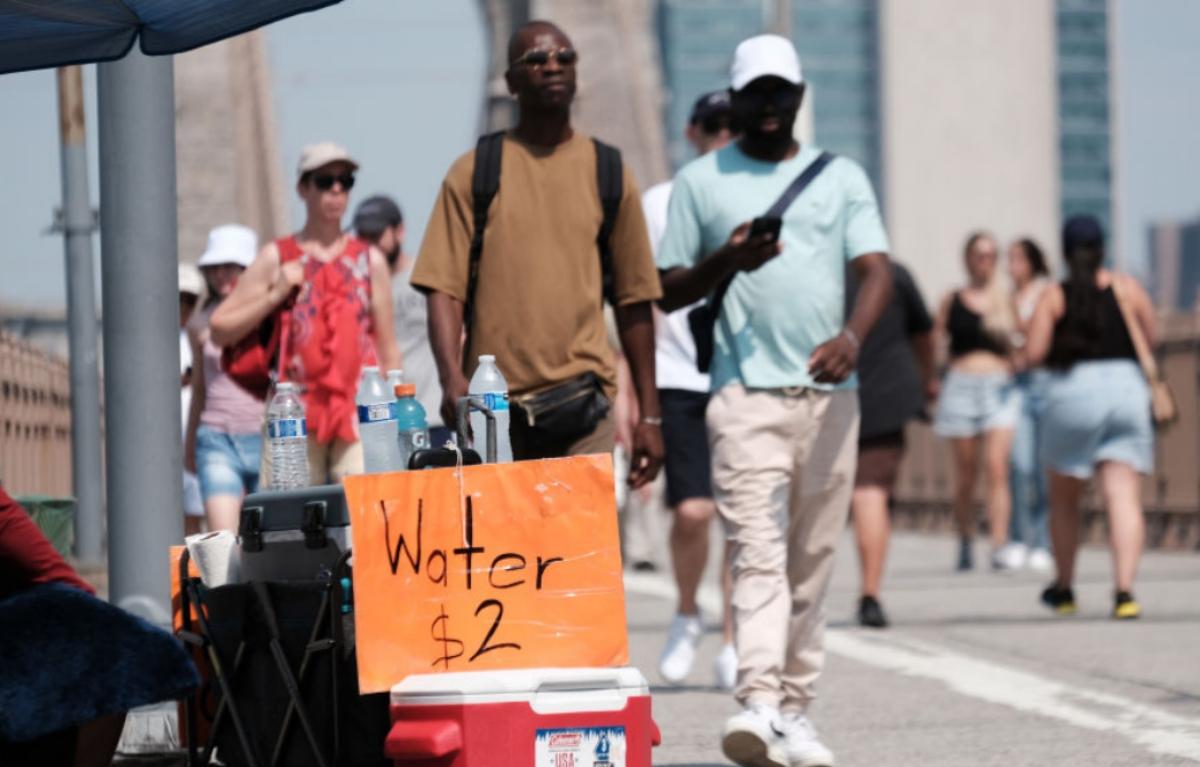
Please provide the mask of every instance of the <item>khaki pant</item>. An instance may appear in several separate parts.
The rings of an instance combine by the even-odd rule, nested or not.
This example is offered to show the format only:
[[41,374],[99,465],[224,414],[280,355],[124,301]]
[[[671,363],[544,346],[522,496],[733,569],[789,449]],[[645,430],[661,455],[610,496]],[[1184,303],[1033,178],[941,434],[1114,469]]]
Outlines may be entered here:
[[735,697],[743,704],[759,703],[800,711],[815,697],[814,686],[824,664],[824,601],[832,569],[835,546],[846,524],[854,480],[859,419],[858,395],[856,391],[822,392],[815,390],[748,390],[735,383],[714,394],[706,414],[712,452],[714,495],[733,546],[733,605],[739,670]]

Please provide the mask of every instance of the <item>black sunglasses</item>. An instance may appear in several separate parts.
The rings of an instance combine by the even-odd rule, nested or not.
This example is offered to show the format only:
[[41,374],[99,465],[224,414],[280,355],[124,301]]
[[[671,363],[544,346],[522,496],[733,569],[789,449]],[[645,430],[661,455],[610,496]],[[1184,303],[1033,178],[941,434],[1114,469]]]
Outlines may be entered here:
[[352,189],[355,183],[355,177],[353,173],[345,173],[340,175],[324,174],[314,175],[312,178],[313,185],[320,191],[328,191],[332,189],[335,183],[339,183],[343,190],[348,192]]
[[554,51],[538,49],[528,51],[513,62],[513,66],[526,65],[532,67],[540,67],[548,64],[552,55],[560,66],[569,66],[575,64],[580,56],[574,48],[562,48]]
[[786,88],[773,88],[766,90],[745,90],[738,92],[734,95],[735,108],[739,107],[754,109],[761,109],[769,105],[781,111],[790,111],[798,109],[803,92],[799,87],[788,87]]

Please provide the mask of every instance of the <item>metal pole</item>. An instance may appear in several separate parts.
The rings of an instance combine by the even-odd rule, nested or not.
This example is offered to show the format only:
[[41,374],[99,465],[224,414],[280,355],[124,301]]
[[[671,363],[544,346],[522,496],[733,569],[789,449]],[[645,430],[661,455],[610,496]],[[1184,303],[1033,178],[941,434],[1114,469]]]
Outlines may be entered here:
[[772,32],[781,36],[791,39],[793,34],[792,29],[792,0],[774,0],[770,26]]
[[76,556],[83,564],[95,566],[102,558],[103,513],[99,383],[97,340],[98,333],[91,235],[96,227],[89,197],[84,104],[81,66],[71,66],[57,70],[61,143],[61,166],[63,197],[61,228],[64,234],[68,332],[70,357],[72,439],[72,483],[77,505],[74,523]]
[[109,599],[115,604],[163,627],[170,624],[168,546],[182,540],[182,461],[179,364],[179,314],[177,276],[176,187],[173,61],[170,57],[147,57],[135,48],[124,59],[98,65],[103,310],[109,536]]

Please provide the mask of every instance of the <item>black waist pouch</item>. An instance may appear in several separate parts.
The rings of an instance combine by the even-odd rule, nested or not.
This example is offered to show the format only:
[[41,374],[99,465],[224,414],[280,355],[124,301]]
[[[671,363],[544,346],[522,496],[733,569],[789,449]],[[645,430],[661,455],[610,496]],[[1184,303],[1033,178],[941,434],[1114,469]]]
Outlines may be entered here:
[[594,373],[587,373],[558,386],[538,393],[513,397],[511,401],[514,418],[523,420],[528,430],[535,438],[556,441],[563,441],[591,433],[609,411],[610,404],[603,391],[600,380]]

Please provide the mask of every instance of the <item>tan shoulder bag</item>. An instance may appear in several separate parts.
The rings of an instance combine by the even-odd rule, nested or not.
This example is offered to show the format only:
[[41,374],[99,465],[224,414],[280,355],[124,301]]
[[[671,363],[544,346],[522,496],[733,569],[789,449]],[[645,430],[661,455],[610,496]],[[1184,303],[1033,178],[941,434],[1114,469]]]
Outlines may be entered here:
[[1161,430],[1173,424],[1178,418],[1179,414],[1175,398],[1168,384],[1163,378],[1149,344],[1121,286],[1118,275],[1113,274],[1112,288],[1119,308],[1137,355],[1138,361],[1149,385],[1151,397],[1151,415],[1155,427]]

